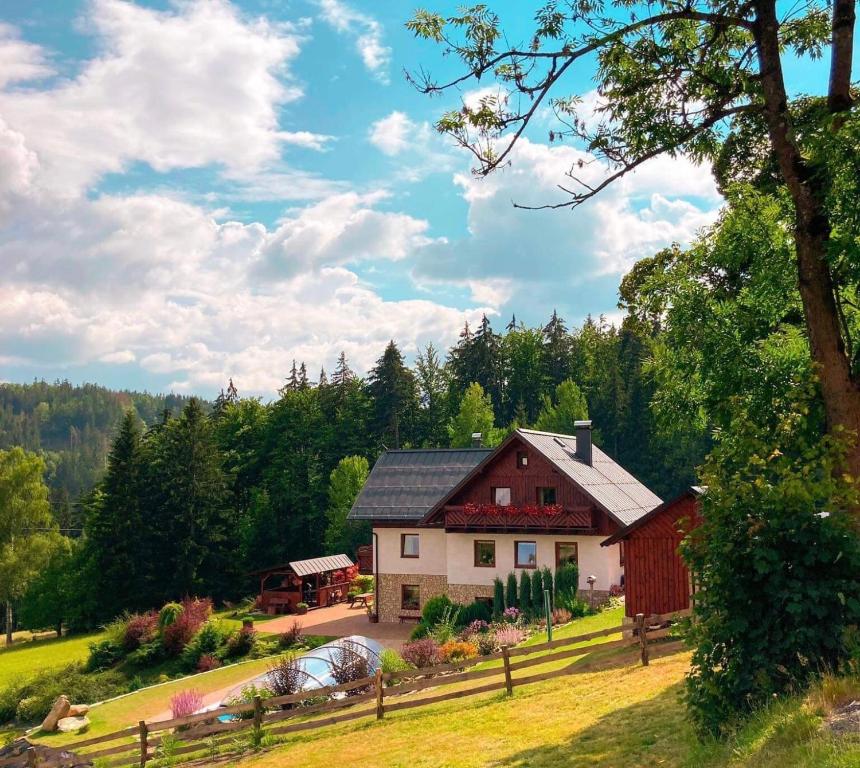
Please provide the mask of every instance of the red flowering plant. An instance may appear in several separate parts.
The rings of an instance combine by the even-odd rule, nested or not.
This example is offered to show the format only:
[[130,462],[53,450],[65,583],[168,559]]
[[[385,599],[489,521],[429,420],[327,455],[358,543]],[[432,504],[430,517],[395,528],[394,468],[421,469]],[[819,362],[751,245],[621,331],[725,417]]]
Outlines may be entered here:
[[563,509],[562,505],[556,504],[545,505],[542,509],[544,513],[549,516],[555,516],[559,515],[563,513]]
[[542,507],[535,505],[530,504],[522,506],[521,512],[530,517],[538,517],[542,515]]
[[465,514],[470,515],[474,515],[482,513],[479,505],[469,502],[465,503],[463,509]]

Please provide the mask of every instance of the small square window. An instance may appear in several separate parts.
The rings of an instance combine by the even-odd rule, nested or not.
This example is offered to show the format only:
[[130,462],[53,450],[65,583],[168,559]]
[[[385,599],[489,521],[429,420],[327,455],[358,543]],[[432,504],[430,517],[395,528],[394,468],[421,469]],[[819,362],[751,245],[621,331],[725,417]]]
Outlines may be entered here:
[[556,487],[537,487],[537,503],[542,506],[552,505],[556,504]]
[[557,568],[569,563],[576,565],[578,562],[578,551],[576,542],[556,542],[556,566]]
[[475,567],[495,567],[495,541],[489,540],[476,540],[474,543],[474,563]]
[[493,503],[502,506],[509,506],[511,503],[511,489],[508,487],[498,487],[493,489]]
[[401,558],[419,558],[419,534],[401,534]]
[[515,541],[515,568],[535,569],[537,565],[536,546],[536,542],[532,541]]
[[420,589],[418,585],[407,585],[403,584],[401,588],[401,609],[404,610],[415,611],[420,610]]
[[516,462],[517,468],[522,469],[527,468],[528,464],[528,455],[526,451],[518,451],[516,455]]

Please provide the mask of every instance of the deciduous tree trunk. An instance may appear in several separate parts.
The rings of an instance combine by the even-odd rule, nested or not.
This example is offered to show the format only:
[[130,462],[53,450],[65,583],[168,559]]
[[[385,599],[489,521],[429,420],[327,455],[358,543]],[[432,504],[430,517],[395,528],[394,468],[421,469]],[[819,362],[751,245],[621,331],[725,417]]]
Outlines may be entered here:
[[7,600],[6,603],[6,643],[7,647],[13,645],[13,610],[11,601]]
[[[817,367],[828,428],[831,432],[841,427],[860,437],[860,388],[852,373],[842,334],[831,271],[827,258],[830,224],[824,201],[824,191],[801,154],[792,129],[780,57],[776,4],[771,0],[756,3],[756,18],[754,33],[761,75],[768,131],[777,161],[795,206],[794,231],[799,290],[803,305],[812,359]],[[846,461],[846,469],[856,477],[860,477],[860,441],[855,441]],[[838,93],[831,108],[844,109],[844,97]],[[845,81],[844,64],[840,63],[838,80]],[[847,14],[853,22],[853,2],[851,12],[843,10],[841,24]]]

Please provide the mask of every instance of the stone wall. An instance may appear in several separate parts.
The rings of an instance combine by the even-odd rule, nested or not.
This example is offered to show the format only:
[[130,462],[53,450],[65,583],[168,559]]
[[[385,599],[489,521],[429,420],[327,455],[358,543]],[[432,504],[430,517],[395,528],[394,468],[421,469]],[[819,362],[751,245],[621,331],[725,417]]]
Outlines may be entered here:
[[459,584],[449,584],[447,588],[447,593],[452,601],[468,605],[472,603],[476,597],[482,597],[493,598],[493,585]]
[[401,609],[401,585],[418,585],[420,592],[420,604],[422,609],[428,598],[447,592],[447,578],[443,575],[401,574],[393,574],[379,573],[379,600],[378,613],[380,622],[398,622],[401,616],[420,617],[422,610],[408,611]]

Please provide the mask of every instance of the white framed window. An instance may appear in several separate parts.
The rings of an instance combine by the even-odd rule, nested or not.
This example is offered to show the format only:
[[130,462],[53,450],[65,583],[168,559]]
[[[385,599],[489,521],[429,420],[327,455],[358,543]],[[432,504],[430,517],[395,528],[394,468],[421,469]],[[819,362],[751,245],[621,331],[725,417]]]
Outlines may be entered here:
[[509,506],[511,503],[511,491],[510,487],[497,487],[493,489],[493,503],[502,506]]

